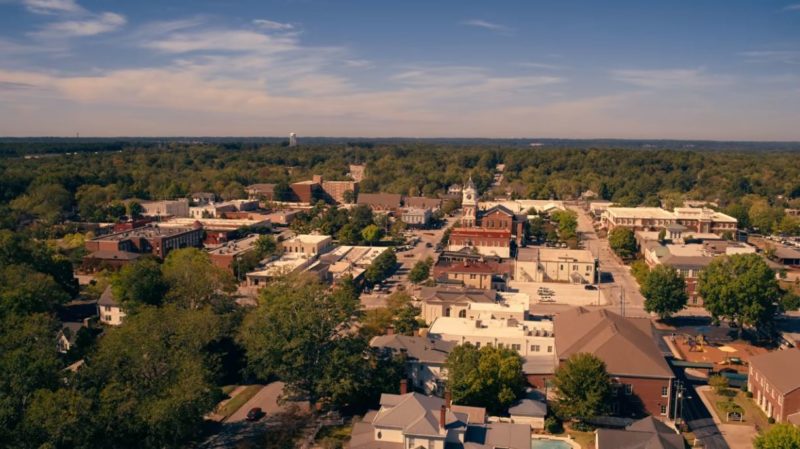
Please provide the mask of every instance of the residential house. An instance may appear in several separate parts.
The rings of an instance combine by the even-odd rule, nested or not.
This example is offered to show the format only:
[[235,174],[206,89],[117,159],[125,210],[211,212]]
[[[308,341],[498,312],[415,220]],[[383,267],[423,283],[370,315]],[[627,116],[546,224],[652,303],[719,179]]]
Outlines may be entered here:
[[515,261],[514,280],[522,282],[561,282],[581,284],[590,284],[596,282],[597,259],[587,250],[577,250],[534,247],[518,249]]
[[78,332],[84,327],[84,323],[80,322],[64,322],[57,335],[56,345],[59,353],[66,354],[75,346],[77,338]]
[[508,412],[512,423],[525,424],[529,425],[532,430],[540,430],[544,429],[545,423],[545,419],[547,415],[547,404],[542,400],[526,398],[519,401],[509,408]]
[[768,417],[774,418],[778,422],[791,422],[800,426],[800,374],[800,349],[796,348],[778,350],[751,357],[749,361],[748,391],[753,393],[753,399]]
[[628,416],[649,414],[666,420],[670,408],[673,373],[666,361],[663,353],[656,344],[651,321],[645,318],[634,318],[624,317],[605,309],[590,310],[578,307],[556,315],[554,322],[555,342],[557,357],[561,363],[578,353],[590,353],[603,360],[614,384],[615,392],[615,400],[612,405],[617,413]]
[[474,449],[531,449],[530,429],[527,425],[508,423],[485,423],[486,412],[483,408],[455,405],[441,398],[414,393],[404,393],[398,394],[382,394],[380,400],[380,410],[368,412],[361,421],[354,424],[351,439],[348,444],[350,449],[443,449],[447,447],[460,447]]
[[683,449],[687,446],[683,437],[660,420],[650,416],[630,424],[624,429],[616,429],[600,428],[595,431],[595,449]]
[[107,286],[101,295],[97,303],[99,319],[101,323],[108,325],[115,326],[121,325],[126,314],[122,307],[115,298],[111,286]]
[[412,382],[413,387],[424,392],[429,395],[443,395],[447,376],[446,363],[448,355],[457,344],[451,342],[419,336],[409,336],[394,334],[375,336],[370,342],[370,346],[384,352],[388,355],[403,354],[406,358],[407,376]]

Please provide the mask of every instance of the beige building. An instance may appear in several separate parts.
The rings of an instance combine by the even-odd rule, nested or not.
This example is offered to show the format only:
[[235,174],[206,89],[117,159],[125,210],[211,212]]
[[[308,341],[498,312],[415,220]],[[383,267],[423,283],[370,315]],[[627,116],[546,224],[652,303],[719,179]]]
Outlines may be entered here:
[[281,245],[285,253],[293,253],[300,254],[311,257],[328,252],[332,247],[332,240],[331,236],[323,235],[318,235],[302,234],[296,236],[281,243]]
[[489,319],[471,320],[467,318],[447,317],[441,317],[434,320],[429,329],[428,335],[461,345],[469,343],[476,347],[491,346],[511,349],[519,353],[521,357],[540,356],[552,356],[555,361],[555,342],[553,330],[553,322],[548,320],[532,321],[520,321],[513,319]]
[[119,303],[115,299],[110,285],[104,291],[98,301],[98,313],[100,322],[107,325],[116,326],[121,325],[126,314]]
[[180,199],[178,200],[150,201],[142,202],[141,205],[143,209],[142,215],[147,216],[162,216],[185,217],[190,217],[190,208],[188,199]]
[[441,317],[453,317],[466,318],[472,320],[486,320],[495,319],[525,321],[529,315],[530,300],[528,294],[497,292],[493,290],[485,290],[465,288],[423,287],[418,296],[421,302],[421,315],[426,323],[431,323]]
[[596,283],[596,260],[589,250],[576,250],[549,248],[530,247],[518,249],[514,267],[514,280],[522,282],[560,282],[580,284]]
[[737,228],[737,220],[725,214],[706,208],[697,208],[687,207],[675,208],[672,212],[661,208],[653,207],[638,207],[634,208],[622,207],[608,207],[602,215],[602,224],[609,230],[619,226],[630,228],[634,230],[643,230],[647,231],[665,229],[672,225],[680,225],[686,228],[686,232],[705,233],[712,233],[720,235],[725,232],[735,232]]

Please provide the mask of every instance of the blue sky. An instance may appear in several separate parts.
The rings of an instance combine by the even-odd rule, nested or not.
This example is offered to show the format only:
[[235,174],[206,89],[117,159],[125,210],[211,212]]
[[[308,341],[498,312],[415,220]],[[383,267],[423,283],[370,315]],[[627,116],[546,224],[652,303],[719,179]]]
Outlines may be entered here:
[[800,0],[572,1],[366,1],[302,0],[250,1],[0,0],[0,135],[168,136],[185,135],[263,136],[288,134],[338,136],[657,138],[740,140],[800,140]]

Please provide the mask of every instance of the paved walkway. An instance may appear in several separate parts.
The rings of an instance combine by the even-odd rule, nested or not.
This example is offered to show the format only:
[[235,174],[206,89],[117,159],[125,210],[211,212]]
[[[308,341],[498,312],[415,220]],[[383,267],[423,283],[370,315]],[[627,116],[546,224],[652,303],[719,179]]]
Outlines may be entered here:
[[752,442],[757,433],[753,426],[745,424],[727,424],[722,422],[716,412],[716,410],[704,393],[712,388],[704,385],[695,389],[701,400],[708,410],[721,434],[730,449],[751,449],[753,446]]

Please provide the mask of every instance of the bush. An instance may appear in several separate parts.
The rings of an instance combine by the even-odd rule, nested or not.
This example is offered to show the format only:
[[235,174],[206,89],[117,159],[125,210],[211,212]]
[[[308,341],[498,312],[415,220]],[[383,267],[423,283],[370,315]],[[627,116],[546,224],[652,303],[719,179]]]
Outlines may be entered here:
[[771,424],[775,424],[775,419],[773,417],[769,417],[768,419],[768,423]]
[[713,388],[715,393],[719,395],[723,394],[727,389],[729,385],[727,378],[721,375],[714,375],[709,378],[708,384]]
[[751,398],[753,397],[753,393],[749,391],[748,390],[745,394],[747,398]]
[[554,416],[546,417],[545,424],[545,429],[548,433],[555,434],[560,434],[564,431],[562,422],[558,418]]

